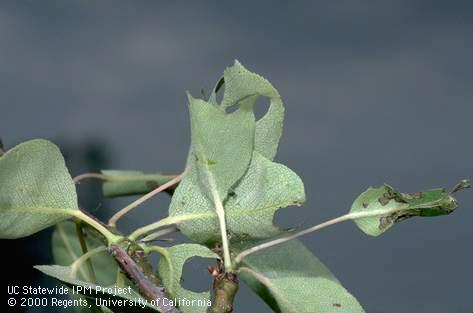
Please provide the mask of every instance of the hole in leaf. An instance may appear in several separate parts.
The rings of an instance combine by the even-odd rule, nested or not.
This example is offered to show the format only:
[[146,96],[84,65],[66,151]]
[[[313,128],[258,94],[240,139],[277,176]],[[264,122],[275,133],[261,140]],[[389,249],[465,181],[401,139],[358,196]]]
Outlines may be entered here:
[[273,222],[276,226],[283,230],[290,231],[299,231],[308,226],[307,223],[307,219],[300,214],[294,214],[299,210],[300,212],[301,208],[297,206],[291,206],[277,210],[274,217]]
[[188,259],[184,265],[181,280],[181,284],[183,288],[197,292],[201,292],[209,290],[212,283],[212,278],[207,269],[209,265],[213,265],[216,263],[213,259],[198,257],[193,257]]
[[[267,112],[269,108],[270,104],[270,99],[266,97],[258,97],[255,102],[253,108],[256,122],[257,121],[263,117]],[[236,111],[240,108],[241,102],[238,102],[226,108],[226,113],[228,114],[232,113]]]
[[255,119],[258,121],[259,120],[266,114],[269,108],[270,104],[270,99],[266,97],[258,97],[255,103],[254,108]]

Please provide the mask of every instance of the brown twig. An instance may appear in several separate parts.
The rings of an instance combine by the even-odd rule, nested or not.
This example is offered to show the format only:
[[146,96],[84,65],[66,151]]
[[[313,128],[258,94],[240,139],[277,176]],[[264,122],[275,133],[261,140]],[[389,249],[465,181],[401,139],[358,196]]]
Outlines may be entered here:
[[233,305],[234,299],[239,288],[239,283],[237,274],[232,272],[225,272],[220,261],[217,267],[211,266],[208,269],[213,277],[213,298],[212,305],[210,309],[209,313],[229,313],[233,312]]
[[110,254],[112,255],[122,270],[127,276],[139,289],[143,296],[149,300],[154,302],[159,310],[164,313],[180,313],[173,305],[164,305],[172,303],[165,293],[164,288],[157,286],[152,279],[145,275],[142,268],[130,257],[124,249],[117,245],[111,245],[109,249]]

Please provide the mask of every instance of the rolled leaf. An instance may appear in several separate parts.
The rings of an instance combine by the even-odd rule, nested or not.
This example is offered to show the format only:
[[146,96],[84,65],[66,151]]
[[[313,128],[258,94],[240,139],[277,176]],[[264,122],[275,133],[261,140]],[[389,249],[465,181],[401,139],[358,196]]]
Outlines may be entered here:
[[[108,176],[107,180],[103,183],[102,188],[104,196],[109,197],[115,197],[144,194],[149,192],[172,179],[176,176],[171,175],[151,174],[145,174],[139,171],[119,170],[101,170],[102,174]],[[174,188],[169,188],[169,190],[174,190]]]
[[360,195],[353,203],[350,213],[359,214],[363,215],[364,212],[372,216],[356,218],[354,220],[356,224],[362,231],[371,236],[379,236],[398,222],[414,217],[420,216],[425,217],[444,215],[452,213],[457,207],[457,203],[450,193],[443,189],[436,189],[415,193],[401,193],[396,191],[388,185],[384,185],[375,189],[371,187]]

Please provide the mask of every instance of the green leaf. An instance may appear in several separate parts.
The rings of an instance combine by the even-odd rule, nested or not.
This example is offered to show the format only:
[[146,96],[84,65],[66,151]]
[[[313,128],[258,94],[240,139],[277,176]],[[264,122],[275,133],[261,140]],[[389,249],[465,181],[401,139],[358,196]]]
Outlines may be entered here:
[[[115,289],[115,286],[100,286],[72,277],[70,267],[55,265],[38,265],[34,267],[43,273],[60,281],[72,288],[74,286],[81,286],[89,289],[86,290],[81,290],[80,294],[90,299],[100,298],[106,300],[123,300],[128,302],[120,304],[109,306],[109,307],[113,312],[118,313],[146,312],[147,313],[159,312],[157,308],[153,307],[149,302],[138,294],[131,288],[131,294],[122,294],[114,293]],[[138,301],[147,305],[142,307],[138,305]],[[92,299],[88,302],[95,303]]]
[[[58,223],[52,237],[52,252],[54,260],[58,265],[69,266],[78,258],[83,254],[78,237],[75,224],[72,222],[67,222]],[[97,281],[95,283],[102,285],[111,285],[115,284],[118,267],[114,259],[106,252],[94,255],[91,258]],[[95,248],[103,245],[103,243],[89,232],[85,231],[85,241],[89,251]],[[86,263],[78,270],[78,278],[82,280],[88,280],[88,278]]]
[[457,208],[457,201],[444,189],[436,189],[415,193],[401,193],[396,191],[391,187],[386,184],[378,188],[370,188],[359,196],[354,202],[350,211],[350,213],[361,215],[366,214],[372,215],[366,217],[354,218],[356,225],[365,233],[372,236],[379,236],[395,224],[406,219],[418,216],[431,216],[446,215],[451,213]]
[[102,170],[101,173],[109,178],[104,182],[102,187],[103,193],[106,197],[116,197],[132,195],[138,195],[147,193],[174,178],[175,176],[170,175],[152,174],[145,174],[139,171],[109,170]]
[[195,256],[218,259],[219,256],[207,248],[197,244],[181,244],[166,248],[161,248],[160,252],[162,256],[158,266],[158,273],[167,292],[173,298],[195,300],[195,303],[199,303],[203,305],[183,306],[179,307],[179,310],[184,313],[203,313],[207,312],[208,304],[210,304],[210,292],[196,292],[185,289],[180,284],[183,266],[188,259]]
[[[214,91],[209,102],[190,98],[190,106],[192,141],[188,162],[189,172],[175,191],[169,210],[170,217],[177,221],[182,232],[196,242],[210,244],[220,240],[219,225],[208,180],[209,173],[215,180],[219,195],[224,202],[228,234],[235,240],[246,239],[264,239],[280,233],[273,223],[274,214],[277,209],[291,205],[299,205],[305,200],[304,187],[299,177],[285,166],[270,161],[274,158],[282,129],[283,107],[279,94],[268,81],[256,74],[250,72],[236,61],[234,66],[227,69],[224,74],[225,92],[221,105],[217,104]],[[255,123],[253,111],[254,102],[259,95],[269,97],[271,101],[270,109],[262,119]],[[238,109],[232,113],[226,113],[227,108],[234,106]]]
[[240,271],[242,280],[246,283],[276,312],[289,313],[363,313],[363,309],[354,297],[344,288],[323,263],[316,258],[301,242],[294,240],[278,246],[274,246],[255,255],[251,255],[244,259],[242,267]]
[[189,100],[189,106],[191,125],[191,148],[189,158],[191,169],[199,173],[199,186],[202,193],[208,193],[210,189],[206,177],[207,168],[215,179],[219,195],[223,200],[227,195],[228,191],[244,174],[250,162],[253,148],[255,124],[254,115],[251,108],[241,107],[236,111],[231,113],[227,113],[223,110],[202,100],[194,98],[188,94]]
[[[235,241],[251,239],[264,239],[277,235],[281,231],[273,223],[275,211],[280,208],[292,205],[301,205],[305,200],[304,186],[300,178],[286,166],[272,162],[262,156],[255,151],[250,166],[246,174],[232,192],[225,203],[225,212],[230,240]],[[177,225],[183,233],[194,241],[210,245],[220,240],[218,219],[212,202],[203,194],[195,191],[196,173],[191,171],[187,179],[180,184],[173,197],[170,208],[170,215],[185,220]]]
[[258,239],[263,239],[275,236],[281,232],[279,228],[274,225],[274,215],[277,209],[293,205],[300,205],[305,202],[305,194],[303,182],[298,175],[284,165],[272,162],[257,152],[254,152],[250,166],[246,174],[225,203],[226,213],[228,217],[236,216],[238,218],[228,218],[228,222],[229,234],[233,240]]
[[37,139],[20,144],[3,155],[0,159],[0,238],[12,239],[24,237],[35,233],[70,217],[70,211],[78,209],[77,198],[74,184],[65,164],[64,160],[57,146],[46,140]]
[[246,105],[252,107],[258,97],[262,96],[270,98],[270,106],[266,114],[256,123],[255,146],[256,150],[268,159],[273,160],[276,154],[279,140],[282,133],[284,114],[284,108],[282,100],[277,90],[272,86],[270,82],[257,74],[251,72],[244,68],[242,64],[235,60],[234,66],[227,68],[224,73],[225,91],[221,106],[227,108],[242,102]]
[[[56,225],[52,238],[52,252],[54,261],[59,265],[70,265],[83,254],[79,242],[75,223],[66,221]],[[117,271],[117,267],[114,260],[107,253],[102,253],[91,257],[97,280],[96,282],[91,281],[87,271],[86,266],[82,266],[78,272],[78,278],[85,281],[89,281],[103,285],[110,285],[114,283]],[[112,312],[105,307],[100,307],[94,306],[91,308],[80,306],[75,306],[74,311],[78,313],[99,312]],[[104,244],[87,232],[85,240],[89,250]],[[83,296],[70,294],[69,296],[73,299],[86,298]]]

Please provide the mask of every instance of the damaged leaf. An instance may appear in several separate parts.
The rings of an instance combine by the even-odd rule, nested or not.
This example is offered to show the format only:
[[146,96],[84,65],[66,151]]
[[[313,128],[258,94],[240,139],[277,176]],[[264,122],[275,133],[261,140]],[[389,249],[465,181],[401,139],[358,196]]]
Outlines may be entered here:
[[160,248],[161,258],[157,269],[158,273],[167,292],[171,297],[179,299],[188,299],[197,303],[193,306],[186,306],[182,305],[179,310],[184,313],[203,313],[207,312],[208,305],[210,302],[210,291],[200,292],[196,292],[185,289],[181,286],[181,279],[184,263],[194,256],[217,259],[219,258],[219,256],[204,246],[196,244],[181,244],[166,248]]
[[350,211],[351,214],[361,214],[366,213],[371,216],[357,217],[353,218],[358,227],[367,234],[373,236],[379,236],[398,222],[417,216],[433,216],[446,215],[451,213],[457,208],[457,203],[450,193],[443,189],[436,189],[415,193],[401,193],[396,191],[391,187],[386,184],[378,188],[370,188],[359,196],[354,202]]
[[[258,152],[254,152],[250,166],[240,183],[230,192],[224,204],[230,241],[235,241],[251,239],[264,239],[279,235],[281,231],[273,222],[275,212],[280,208],[295,205],[301,205],[305,200],[304,186],[299,176],[285,166],[271,161],[261,156]],[[220,240],[218,219],[212,202],[205,195],[194,192],[195,173],[191,172],[187,180],[182,182],[174,196],[171,204],[172,214],[187,221],[178,224],[179,229],[194,241],[211,245]]]
[[284,107],[281,97],[278,92],[269,81],[257,74],[249,71],[239,62],[235,60],[235,64],[224,71],[225,93],[221,105],[224,109],[239,103],[253,107],[258,97],[267,97],[270,101],[270,105],[268,110],[264,116],[256,122],[255,139],[255,148],[260,154],[269,159],[273,160],[276,154],[279,141],[282,133],[284,114]]
[[[292,171],[283,165],[273,162],[282,128],[283,108],[281,99],[275,88],[264,78],[247,70],[239,63],[235,61],[235,65],[224,71],[225,91],[221,105],[217,103],[214,92],[209,102],[189,97],[191,121],[191,147],[188,159],[189,172],[177,188],[171,202],[169,216],[179,221],[178,226],[183,233],[194,241],[210,245],[220,240],[219,225],[208,183],[208,172],[214,177],[219,196],[223,201],[228,233],[230,240],[253,239],[262,239],[271,237],[280,233],[279,229],[273,225],[274,214],[277,209],[293,205],[301,205],[305,200],[304,186],[300,178]],[[253,106],[258,96],[269,97],[271,102],[269,110],[259,121],[255,121]],[[236,111],[227,114],[226,109],[234,106],[238,107]]]

